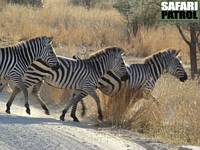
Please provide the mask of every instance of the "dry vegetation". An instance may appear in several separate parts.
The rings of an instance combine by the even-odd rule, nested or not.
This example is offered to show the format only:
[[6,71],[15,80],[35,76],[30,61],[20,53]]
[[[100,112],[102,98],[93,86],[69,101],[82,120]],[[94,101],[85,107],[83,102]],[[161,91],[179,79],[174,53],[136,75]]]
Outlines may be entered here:
[[131,130],[146,134],[172,143],[180,144],[186,143],[200,145],[200,106],[200,101],[199,92],[200,86],[197,80],[189,81],[182,83],[172,77],[168,75],[166,75],[160,79],[156,85],[155,89],[153,90],[153,94],[159,101],[159,107],[151,101],[146,100],[142,99],[136,102],[130,98],[132,92],[127,90],[128,89],[123,89],[119,94],[114,97],[110,98],[104,95],[101,97],[104,97],[104,106],[107,119],[111,121],[115,125],[131,129]]
[[0,40],[12,43],[32,37],[43,35],[49,35],[54,37],[55,45],[59,54],[68,55],[73,55],[79,52],[83,48],[94,50],[103,47],[113,45],[124,47],[128,50],[129,53],[135,56],[146,56],[156,51],[167,47],[171,47],[183,50],[183,60],[188,63],[188,48],[179,35],[175,27],[169,26],[163,26],[156,28],[147,30],[141,29],[137,37],[132,40],[129,45],[127,44],[126,29],[126,22],[123,16],[119,14],[116,10],[110,7],[106,9],[95,8],[88,10],[80,6],[73,6],[63,0],[49,0],[44,4],[44,8],[35,8],[16,5],[5,4],[4,0],[0,0],[1,6],[0,11]]
[[[70,56],[75,54],[79,54],[80,50],[84,47],[87,49],[97,49],[104,46],[115,45],[126,48],[129,55],[142,57],[153,53],[158,50],[170,47],[182,50],[183,63],[189,63],[188,54],[189,53],[187,45],[182,40],[175,27],[171,26],[162,26],[148,30],[142,29],[136,38],[132,39],[131,43],[127,45],[126,38],[126,23],[123,17],[115,10],[111,8],[107,9],[94,8],[89,10],[79,6],[72,6],[62,0],[47,0],[44,8],[40,9],[34,8],[29,8],[17,5],[8,5],[1,3],[0,6],[0,41],[2,46],[6,42],[11,43],[32,37],[42,35],[49,35],[54,37],[56,49],[58,54],[66,55]],[[116,125],[124,127],[156,137],[169,140],[175,143],[190,143],[200,145],[200,103],[199,90],[200,88],[196,81],[189,81],[183,84],[173,78],[168,77],[160,79],[153,93],[160,100],[160,106],[156,107],[153,103],[143,100],[136,103],[132,102],[130,103],[130,92],[126,91],[122,91],[118,95],[118,97],[110,98],[103,96],[104,113],[107,117],[107,119],[112,121]],[[67,95],[54,89],[47,89],[48,94],[47,98],[56,99],[62,99]]]
[[34,36],[45,35],[50,35],[54,37],[56,46],[62,46],[69,48],[64,52],[69,53],[73,53],[74,48],[84,45],[90,47],[102,47],[108,45],[120,45],[125,41],[124,36],[124,28],[123,19],[118,12],[112,10],[108,10],[104,11],[99,9],[92,9],[89,11],[83,7],[73,6],[63,1],[59,0],[55,1],[51,0],[48,0],[43,9],[30,8],[17,5],[8,5],[1,11],[0,16],[0,37],[5,38],[11,40],[17,41],[29,38]]

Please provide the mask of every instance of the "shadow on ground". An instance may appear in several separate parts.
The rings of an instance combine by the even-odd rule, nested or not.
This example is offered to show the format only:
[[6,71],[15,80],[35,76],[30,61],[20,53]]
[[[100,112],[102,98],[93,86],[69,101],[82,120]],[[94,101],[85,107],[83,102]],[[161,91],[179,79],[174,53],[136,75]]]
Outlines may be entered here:
[[4,113],[0,113],[0,124],[13,124],[28,125],[33,124],[50,125],[65,125],[74,127],[87,128],[94,129],[99,126],[100,126],[99,124],[95,123],[81,122],[65,121],[64,122],[53,118],[49,118],[35,117],[24,116],[10,115]]

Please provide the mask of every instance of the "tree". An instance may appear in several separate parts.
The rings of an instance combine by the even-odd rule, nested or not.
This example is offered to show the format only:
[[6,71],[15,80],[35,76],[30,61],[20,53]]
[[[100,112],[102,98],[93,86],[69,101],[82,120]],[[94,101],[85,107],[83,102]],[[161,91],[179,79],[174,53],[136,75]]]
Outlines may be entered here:
[[[160,6],[161,0],[140,0],[142,1],[134,0],[118,0],[114,6],[120,13],[124,15],[127,21],[128,41],[129,43],[131,34],[135,36],[137,35],[137,32],[141,25],[148,29],[149,27],[156,26],[161,23],[160,14],[161,10]],[[197,58],[196,54],[197,52],[196,50],[198,46],[200,49],[200,45],[198,41],[198,38],[200,34],[200,22],[185,22],[185,21],[180,23],[176,22],[171,22],[169,23],[176,26],[180,34],[184,41],[185,42],[186,42],[189,47],[190,51],[191,74],[191,78],[194,79],[196,73],[197,74],[198,73],[197,64]],[[185,32],[189,32],[189,37],[186,36]],[[170,22],[164,22],[164,23],[168,23]]]
[[160,10],[160,8],[156,6],[159,4],[155,3],[151,3],[153,2],[149,0],[140,0],[142,1],[134,0],[119,0],[114,4],[114,8],[116,8],[120,13],[124,15],[127,22],[127,32],[128,42],[130,42],[130,40],[131,36],[136,37],[137,34],[139,29],[141,26],[145,26],[148,28],[154,25],[155,26],[159,21],[159,17],[160,17],[158,13]]
[[[187,44],[189,46],[190,52],[191,71],[191,78],[193,79],[195,78],[195,74],[198,74],[197,63],[197,55],[196,57],[197,50],[196,50],[199,45],[198,44],[198,38],[200,34],[200,26],[198,22],[194,23],[188,23],[185,25],[176,24],[176,26],[180,34],[183,39]],[[188,39],[184,33],[184,31],[189,31],[190,35],[190,39]]]

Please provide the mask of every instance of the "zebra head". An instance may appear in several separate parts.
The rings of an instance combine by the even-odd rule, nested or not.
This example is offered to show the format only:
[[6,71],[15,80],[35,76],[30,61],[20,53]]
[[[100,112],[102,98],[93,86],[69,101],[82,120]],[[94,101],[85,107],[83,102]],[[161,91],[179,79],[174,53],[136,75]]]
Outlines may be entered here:
[[55,70],[56,69],[59,67],[58,59],[57,59],[54,49],[52,45],[53,38],[52,37],[48,37],[45,36],[41,37],[41,42],[42,48],[40,52],[39,53],[38,59],[39,59],[43,60],[46,64],[47,63],[48,66]]
[[115,53],[114,60],[110,63],[112,63],[114,67],[113,67],[112,71],[114,71],[115,75],[119,77],[122,80],[120,81],[125,81],[129,79],[130,78],[125,62],[123,58],[122,57],[124,54],[124,50],[120,48],[116,47],[113,47],[114,53]]
[[170,55],[169,60],[168,68],[167,71],[171,74],[177,78],[182,82],[185,82],[183,81],[187,80],[187,74],[183,67],[183,65],[179,57],[180,49],[179,51],[175,50],[170,50],[168,51]]

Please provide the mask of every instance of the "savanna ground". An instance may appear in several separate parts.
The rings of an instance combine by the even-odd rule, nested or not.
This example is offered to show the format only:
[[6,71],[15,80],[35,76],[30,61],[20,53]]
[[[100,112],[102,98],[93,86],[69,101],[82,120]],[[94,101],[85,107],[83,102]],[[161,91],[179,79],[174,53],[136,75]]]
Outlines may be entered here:
[[[137,37],[131,39],[130,43],[127,43],[126,22],[125,18],[108,4],[97,6],[88,10],[83,7],[71,5],[63,0],[49,0],[45,2],[44,8],[39,9],[37,8],[25,7],[17,5],[5,5],[2,0],[0,6],[0,38],[1,46],[5,46],[23,40],[33,37],[43,35],[54,36],[54,44],[57,54],[67,56],[78,55],[83,58],[95,50],[103,47],[116,45],[125,49],[129,62],[133,61],[137,57],[145,57],[157,51],[168,47],[182,50],[181,55],[183,63],[187,66],[189,65],[189,49],[180,36],[177,30],[174,26],[164,25],[148,29],[141,28]],[[101,94],[102,102],[106,119],[111,122],[114,126],[125,128],[142,133],[148,136],[157,138],[171,143],[182,144],[189,144],[200,145],[200,99],[199,95],[200,87],[199,80],[189,80],[185,83],[181,83],[176,79],[168,75],[164,75],[158,82],[152,94],[160,101],[159,107],[150,101],[146,100],[141,100],[137,103],[131,102],[125,96],[126,91],[122,91],[114,98],[108,101],[109,98]],[[43,96],[48,103],[58,103],[67,97],[67,92],[45,86],[43,90]],[[86,104],[88,108],[88,115],[89,119],[96,118],[96,112],[95,105],[92,100],[88,100]],[[189,74],[188,66],[187,70]]]

